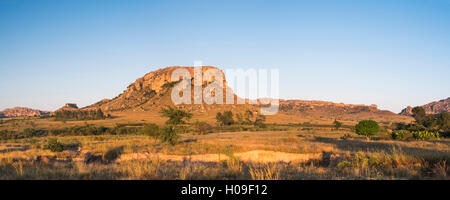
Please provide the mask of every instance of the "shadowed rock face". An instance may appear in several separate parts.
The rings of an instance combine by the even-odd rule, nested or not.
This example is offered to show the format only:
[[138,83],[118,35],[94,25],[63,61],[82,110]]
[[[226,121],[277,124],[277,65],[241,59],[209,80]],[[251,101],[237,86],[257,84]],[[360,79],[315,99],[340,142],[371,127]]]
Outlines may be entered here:
[[[438,114],[444,112],[450,112],[450,96],[449,98],[435,102],[434,102],[420,106],[424,108],[426,113],[429,114]],[[413,107],[409,106],[408,107],[404,109],[399,113],[402,115],[408,116],[412,116],[412,111]]]
[[14,108],[9,108],[4,110],[0,112],[0,118],[19,117],[23,117],[40,116],[45,115],[50,113],[50,112],[33,109],[24,107],[16,107]]

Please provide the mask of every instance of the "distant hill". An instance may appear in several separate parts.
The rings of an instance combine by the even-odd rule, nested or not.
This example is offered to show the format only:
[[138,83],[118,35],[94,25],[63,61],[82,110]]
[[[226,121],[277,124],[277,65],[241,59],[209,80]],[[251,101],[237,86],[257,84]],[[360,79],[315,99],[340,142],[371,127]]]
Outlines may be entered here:
[[55,111],[55,112],[60,111],[67,110],[74,111],[72,110],[77,110],[79,109],[77,105],[78,104],[72,103],[66,103],[64,106]]
[[397,121],[408,120],[408,118],[394,113],[390,111],[384,110],[379,110],[377,105],[358,105],[350,104],[338,103],[323,101],[290,100],[280,100],[280,113],[284,113],[284,114],[301,116],[305,117],[322,118],[326,118],[348,120],[375,119],[381,119],[385,121]]
[[[111,100],[105,99],[94,104],[81,109],[101,109],[107,112],[137,111],[144,112],[148,111],[157,112],[164,106],[172,106],[171,95],[172,88],[175,84],[171,80],[171,74],[174,70],[182,68],[188,70],[193,77],[194,67],[167,67],[149,73],[128,86],[124,92]],[[327,119],[346,119],[350,120],[371,119],[390,121],[406,121],[411,119],[408,117],[396,114],[389,111],[379,110],[376,105],[354,105],[321,101],[285,100],[280,100],[280,110],[279,115]],[[204,103],[197,105],[178,105],[177,107],[200,114],[209,116],[208,118],[214,119],[217,112],[220,111],[230,110],[234,113],[241,113],[248,109],[254,111],[259,110],[259,106],[248,104],[215,105],[217,104],[208,105]],[[227,85],[226,79],[224,81],[224,95],[227,90],[232,90]],[[210,69],[218,69],[211,66],[204,66],[203,71]],[[203,82],[203,88],[209,84],[209,82]],[[234,95],[236,101],[239,97]],[[289,124],[289,121],[284,122]]]
[[13,108],[9,108],[2,111],[0,111],[0,117],[4,118],[17,117],[25,117],[40,116],[49,114],[50,112],[33,109],[24,107],[15,107]]
[[[421,106],[419,106],[424,108],[426,113],[429,114],[438,114],[444,112],[450,112],[450,96],[449,98],[442,100],[434,102],[432,102]],[[404,109],[399,113],[402,115],[408,116],[412,116],[412,111],[413,107],[409,106],[408,107]]]
[[[148,73],[144,77],[137,79],[134,83],[130,84],[124,92],[111,100],[105,99],[82,109],[95,109],[100,108],[105,111],[109,112],[131,110],[143,111],[146,110],[160,110],[161,107],[174,105],[171,99],[171,91],[176,82],[171,81],[171,75],[174,70],[179,69],[185,69],[189,71],[194,78],[194,67],[168,67]],[[192,111],[206,112],[212,109],[217,108],[232,110],[237,110],[247,109],[254,110],[257,108],[252,105],[237,105],[236,103],[232,105],[216,105],[218,104],[208,105],[204,103],[197,105],[178,105],[180,108]],[[205,66],[201,69],[205,72],[210,69],[218,69],[210,66]],[[203,87],[211,83],[210,81],[203,81]],[[225,95],[226,90],[231,88],[226,87],[224,90]],[[193,94],[194,87],[192,84],[192,94]],[[193,101],[194,95],[192,95],[192,103]],[[224,80],[224,85],[226,85],[226,81]],[[238,97],[235,95],[235,101]]]

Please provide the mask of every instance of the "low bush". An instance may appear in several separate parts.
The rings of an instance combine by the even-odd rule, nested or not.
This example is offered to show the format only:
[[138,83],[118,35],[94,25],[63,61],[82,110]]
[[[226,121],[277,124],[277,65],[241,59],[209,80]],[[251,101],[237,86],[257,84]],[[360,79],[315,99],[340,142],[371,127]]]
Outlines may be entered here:
[[103,153],[102,159],[104,162],[109,163],[117,159],[118,158],[119,158],[123,151],[123,147],[115,147],[117,148],[112,148],[108,150],[104,155]]
[[43,148],[46,149],[47,149],[53,152],[62,152],[65,148],[64,144],[60,143],[56,138],[50,138],[47,143],[47,145]]
[[207,123],[202,121],[196,121],[192,124],[192,128],[195,133],[200,134],[204,134],[212,132],[212,129],[213,127]]
[[160,127],[157,125],[152,123],[144,126],[139,132],[141,134],[149,136],[155,138],[155,140],[157,139],[160,134]]
[[220,112],[219,111],[216,115],[216,119],[217,123],[221,126],[229,126],[234,124],[235,122],[233,118],[233,114],[232,111],[225,111],[223,114]]
[[336,120],[332,123],[334,124],[334,127],[336,130],[340,130],[338,129],[342,127],[342,122],[340,122]]
[[416,132],[412,132],[413,137],[417,140],[424,140],[439,139],[439,134],[438,132],[424,131],[414,131]]
[[48,135],[48,133],[46,130],[40,129],[34,129],[28,128],[21,132],[10,131],[6,130],[1,130],[0,133],[0,139],[3,140],[20,139],[36,137],[42,137]]
[[349,134],[346,134],[340,137],[342,140],[345,140],[353,138],[353,136]]
[[118,125],[112,128],[102,127],[104,126],[96,127],[91,125],[88,125],[84,126],[77,126],[60,129],[52,129],[49,131],[49,135],[54,136],[80,136],[101,135],[117,135],[138,134],[141,129],[141,127],[132,126]]
[[395,140],[404,140],[408,139],[412,137],[412,133],[410,131],[406,130],[396,130],[391,133],[391,138]]
[[134,134],[138,134],[141,129],[141,127],[137,127],[131,126],[130,127],[126,126],[124,127],[116,127],[109,131],[108,134],[117,135],[125,135]]
[[172,126],[167,126],[162,128],[160,133],[159,138],[162,143],[166,143],[172,145],[174,145],[178,143],[179,136],[178,135],[176,131],[176,128]]

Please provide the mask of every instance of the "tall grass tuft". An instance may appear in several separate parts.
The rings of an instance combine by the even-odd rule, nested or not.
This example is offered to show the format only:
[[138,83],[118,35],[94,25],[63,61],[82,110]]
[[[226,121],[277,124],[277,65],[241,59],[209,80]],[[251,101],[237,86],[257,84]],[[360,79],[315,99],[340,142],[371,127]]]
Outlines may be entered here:
[[252,180],[279,180],[280,178],[280,171],[281,171],[279,166],[275,164],[264,164],[266,165],[258,166],[250,166],[249,168],[249,172],[251,176]]

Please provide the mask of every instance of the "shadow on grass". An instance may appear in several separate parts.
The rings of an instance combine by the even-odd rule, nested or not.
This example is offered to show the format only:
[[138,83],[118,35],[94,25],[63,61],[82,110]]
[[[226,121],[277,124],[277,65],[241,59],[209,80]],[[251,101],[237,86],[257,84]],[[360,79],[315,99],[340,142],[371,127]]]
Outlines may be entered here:
[[181,141],[177,144],[181,144],[188,143],[197,142],[197,139],[193,139],[189,138],[191,139],[186,139],[182,141]]

